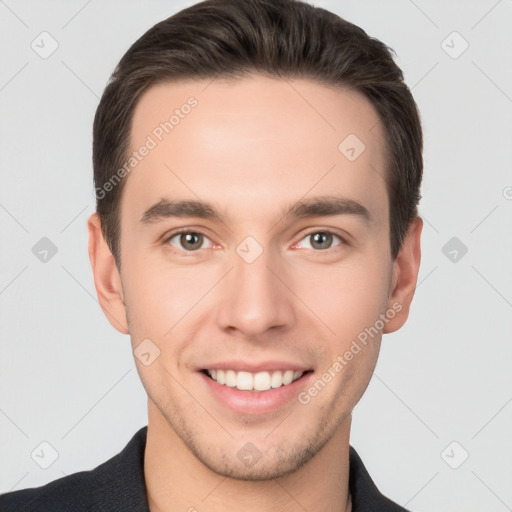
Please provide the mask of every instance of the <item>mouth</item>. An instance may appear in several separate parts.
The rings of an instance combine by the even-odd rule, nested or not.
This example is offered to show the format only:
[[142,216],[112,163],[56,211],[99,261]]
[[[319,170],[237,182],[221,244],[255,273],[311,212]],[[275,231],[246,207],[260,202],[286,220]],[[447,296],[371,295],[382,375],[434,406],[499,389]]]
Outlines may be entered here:
[[300,364],[274,360],[268,360],[259,362],[251,361],[212,362],[210,366],[205,368],[200,366],[196,369],[196,374],[200,376],[206,391],[223,410],[229,410],[243,416],[263,417],[267,414],[276,413],[283,408],[292,406],[300,392],[308,386],[314,377],[314,369]]
[[234,388],[243,391],[263,392],[282,387],[288,386],[303,377],[303,376],[312,372],[312,370],[301,371],[293,370],[284,370],[260,371],[256,373],[245,371],[238,371],[231,369],[204,369],[200,371],[212,380],[216,381],[218,385]]

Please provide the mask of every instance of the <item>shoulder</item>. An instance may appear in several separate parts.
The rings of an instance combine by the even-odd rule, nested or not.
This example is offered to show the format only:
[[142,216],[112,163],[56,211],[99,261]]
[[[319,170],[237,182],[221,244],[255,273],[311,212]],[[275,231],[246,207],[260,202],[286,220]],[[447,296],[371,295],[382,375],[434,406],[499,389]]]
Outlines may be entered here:
[[19,490],[0,495],[0,512],[80,512],[84,511],[107,512],[118,510],[129,511],[129,510],[146,512],[147,508],[143,472],[143,458],[147,428],[146,426],[136,433],[125,448],[115,456],[91,470],[78,472],[56,480],[40,487]]
[[0,511],[5,512],[37,512],[45,510],[60,512],[75,510],[80,511],[89,509],[96,504],[95,499],[98,493],[98,488],[103,485],[97,474],[99,467],[93,470],[76,473],[59,479],[40,487],[18,490],[0,496]]
[[409,512],[408,510],[389,499],[381,493],[375,484],[354,447],[350,446],[349,457],[350,455],[349,486],[352,497],[353,512],[369,512],[377,510],[380,512]]

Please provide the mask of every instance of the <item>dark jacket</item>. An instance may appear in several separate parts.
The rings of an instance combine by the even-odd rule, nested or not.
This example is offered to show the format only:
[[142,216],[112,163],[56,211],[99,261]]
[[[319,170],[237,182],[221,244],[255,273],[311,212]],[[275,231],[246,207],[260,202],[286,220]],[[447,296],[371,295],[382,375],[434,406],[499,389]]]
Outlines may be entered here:
[[[143,464],[147,432],[147,427],[142,427],[132,438],[125,448],[118,454],[92,470],[75,473],[36,488],[24,489],[0,495],[0,512],[149,512],[144,479]],[[375,485],[354,448],[350,445],[350,467],[349,486],[352,497],[352,512],[408,512],[403,508],[397,505],[381,494]]]

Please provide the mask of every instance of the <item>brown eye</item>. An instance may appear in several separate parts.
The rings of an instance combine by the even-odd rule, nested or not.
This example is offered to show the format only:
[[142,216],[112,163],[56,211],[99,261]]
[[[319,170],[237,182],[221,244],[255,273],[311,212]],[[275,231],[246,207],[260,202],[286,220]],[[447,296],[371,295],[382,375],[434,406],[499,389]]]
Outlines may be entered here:
[[330,249],[333,245],[333,240],[338,239],[340,242],[334,245],[339,245],[343,240],[337,235],[331,232],[327,231],[319,231],[310,233],[303,238],[301,242],[305,240],[309,242],[309,248],[306,244],[305,248],[309,249],[320,250],[325,250]]
[[[204,242],[210,240],[202,234],[197,232],[190,231],[178,233],[172,236],[168,240],[169,244],[178,249],[190,252],[196,251],[202,248]],[[175,240],[177,240],[177,246],[176,244]]]

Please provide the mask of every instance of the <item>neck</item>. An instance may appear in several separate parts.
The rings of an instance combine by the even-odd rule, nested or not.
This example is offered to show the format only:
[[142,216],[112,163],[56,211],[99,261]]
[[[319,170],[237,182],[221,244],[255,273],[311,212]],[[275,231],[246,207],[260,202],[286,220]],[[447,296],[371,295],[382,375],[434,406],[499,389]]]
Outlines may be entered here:
[[305,464],[292,473],[267,481],[247,481],[237,480],[215,473],[198,460],[169,425],[153,403],[149,399],[147,440],[144,458],[144,472],[150,512],[201,512],[205,510],[216,512],[243,510],[247,512],[257,511],[288,512],[304,509],[309,512],[333,510],[350,512],[351,506],[348,486],[349,476],[349,440],[351,417],[347,418],[324,447]]

